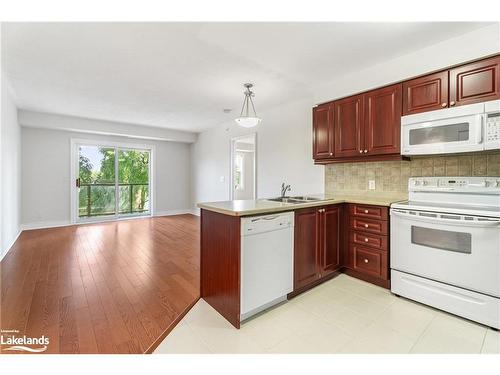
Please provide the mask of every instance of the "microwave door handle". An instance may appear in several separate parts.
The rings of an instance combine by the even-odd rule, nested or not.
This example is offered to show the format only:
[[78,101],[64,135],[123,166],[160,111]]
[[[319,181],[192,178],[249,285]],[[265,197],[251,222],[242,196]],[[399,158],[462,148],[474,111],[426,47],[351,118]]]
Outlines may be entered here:
[[439,217],[438,213],[436,217],[422,216],[417,214],[413,215],[406,212],[391,210],[391,216],[401,217],[408,218],[412,220],[430,223],[443,224],[448,224],[461,226],[474,227],[491,227],[500,226],[500,220],[491,219],[482,221],[472,220],[468,221],[463,219],[447,219]]
[[476,129],[477,143],[480,144],[483,142],[483,129],[485,129],[486,125],[486,119],[487,115],[486,114],[482,114],[481,116],[480,114],[480,126],[476,127]]

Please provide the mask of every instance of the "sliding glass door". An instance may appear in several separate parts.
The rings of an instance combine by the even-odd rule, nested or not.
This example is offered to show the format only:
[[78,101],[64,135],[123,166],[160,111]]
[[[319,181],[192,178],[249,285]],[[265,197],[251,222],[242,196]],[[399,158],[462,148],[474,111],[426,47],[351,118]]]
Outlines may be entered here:
[[107,218],[111,219],[119,217],[147,215],[151,215],[151,149],[90,144],[76,143],[74,147],[77,161],[75,189],[76,189],[75,199],[77,208],[75,221],[84,221],[101,220]]
[[149,166],[150,152],[143,150],[136,150],[130,149],[126,150],[118,149],[118,175],[119,197],[119,214],[145,214],[149,213],[149,176],[150,170]]

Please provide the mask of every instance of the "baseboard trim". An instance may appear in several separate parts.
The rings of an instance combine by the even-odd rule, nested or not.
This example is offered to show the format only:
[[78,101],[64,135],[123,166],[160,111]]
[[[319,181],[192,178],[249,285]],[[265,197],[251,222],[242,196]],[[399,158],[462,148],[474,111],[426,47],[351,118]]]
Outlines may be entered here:
[[98,224],[114,222],[119,221],[148,218],[152,217],[169,216],[184,214],[193,214],[192,209],[181,209],[177,210],[157,211],[151,216],[138,216],[124,217],[116,219],[108,219],[108,220],[81,222],[73,223],[69,221],[59,221],[39,222],[23,224],[21,226],[21,231],[26,230],[46,229],[51,228],[62,227],[74,225],[81,225]]
[[21,228],[24,232],[24,230],[28,230],[43,229],[61,227],[73,225],[85,224],[83,223],[72,223],[68,221],[54,221],[52,222],[39,222],[23,224],[22,223]]
[[2,250],[1,248],[2,252],[0,255],[0,262],[2,261],[12,248],[15,243],[19,237],[23,230],[21,226],[17,234],[14,238],[6,248],[5,253],[3,248]]
[[155,217],[162,216],[169,216],[185,214],[191,214],[192,212],[192,210],[188,209],[176,209],[178,210],[174,210],[158,211],[154,212],[153,216]]

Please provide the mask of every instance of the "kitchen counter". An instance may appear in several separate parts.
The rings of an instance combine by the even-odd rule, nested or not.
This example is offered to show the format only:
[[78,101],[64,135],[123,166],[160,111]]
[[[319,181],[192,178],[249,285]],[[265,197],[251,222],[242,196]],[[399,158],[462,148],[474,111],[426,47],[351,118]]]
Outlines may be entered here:
[[[282,212],[291,212],[305,208],[314,208],[309,212],[296,212],[294,221],[299,230],[292,230],[294,254],[289,260],[293,262],[293,270],[294,284],[292,293],[297,294],[334,276],[339,272],[345,272],[353,276],[386,288],[389,286],[388,275],[389,244],[388,231],[389,226],[388,207],[393,203],[407,200],[407,194],[394,194],[366,192],[362,194],[311,195],[319,200],[300,203],[284,203],[261,199],[198,203],[201,210],[201,234],[200,238],[201,270],[201,297],[230,322],[236,328],[240,327],[242,316],[249,313],[242,304],[242,266],[255,264],[242,258],[242,224],[244,216],[249,216]],[[349,242],[348,232],[364,236],[361,245]],[[366,262],[355,268],[356,251],[358,251]],[[344,203],[367,205],[354,210],[343,206]],[[267,265],[287,265],[286,261],[267,262]],[[373,242],[365,247],[365,242],[371,238]],[[375,266],[363,266],[372,260]],[[252,232],[252,241],[256,240],[256,232]],[[271,231],[266,231],[266,236],[270,236]],[[296,254],[298,261],[293,261]],[[248,251],[243,254],[254,254]],[[279,271],[272,271],[277,275]],[[317,209],[322,206],[326,209]]]
[[389,206],[393,203],[408,200],[407,193],[396,193],[390,194],[372,193],[368,192],[364,194],[309,195],[309,197],[315,197],[322,200],[299,203],[284,203],[272,201],[264,199],[252,200],[240,200],[213,202],[198,203],[197,207],[207,210],[233,216],[247,216],[260,214],[290,211],[305,208],[344,203],[352,203],[385,206]]

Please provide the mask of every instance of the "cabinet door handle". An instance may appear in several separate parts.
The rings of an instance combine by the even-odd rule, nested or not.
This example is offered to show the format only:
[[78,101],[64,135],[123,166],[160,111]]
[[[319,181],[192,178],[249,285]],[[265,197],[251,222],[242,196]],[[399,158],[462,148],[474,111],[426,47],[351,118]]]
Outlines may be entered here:
[[364,152],[365,153],[367,153],[369,151],[365,149]]
[[364,241],[367,242],[370,240],[367,238],[365,238]]
[[369,212],[369,211],[365,209],[364,212],[366,214],[370,213]]
[[364,263],[369,263],[369,260],[365,258],[364,261]]
[[450,106],[453,106],[457,103],[455,101],[451,101],[450,104]]
[[359,150],[359,153],[363,153],[363,150]]
[[329,154],[331,155],[329,156],[333,156],[333,153],[331,151]]
[[441,104],[441,107],[445,108],[447,105],[447,103],[445,102]]
[[369,224],[364,224],[364,227],[367,228],[369,227]]

